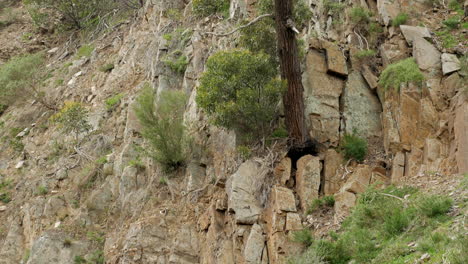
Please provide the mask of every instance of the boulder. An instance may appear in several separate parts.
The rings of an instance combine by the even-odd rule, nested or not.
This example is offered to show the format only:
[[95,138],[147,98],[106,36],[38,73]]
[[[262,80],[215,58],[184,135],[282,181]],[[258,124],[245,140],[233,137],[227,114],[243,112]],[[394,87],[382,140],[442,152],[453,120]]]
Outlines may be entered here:
[[342,182],[341,178],[342,174],[338,173],[340,168],[344,161],[342,155],[333,149],[328,149],[325,155],[324,164],[324,181],[325,179],[324,188],[324,195],[332,195],[336,193],[340,189]]
[[248,264],[256,264],[261,263],[263,250],[265,246],[265,238],[263,234],[263,230],[261,226],[257,224],[254,224],[247,239],[247,241],[245,245],[244,253],[245,263]]
[[356,130],[364,137],[380,136],[382,128],[380,116],[382,109],[379,100],[375,94],[373,94],[365,81],[359,72],[355,71],[350,74],[348,78],[342,99],[344,107],[343,112],[345,123],[345,133],[352,133]]
[[393,19],[401,12],[400,5],[399,1],[389,0],[379,0],[381,1],[377,1],[377,7],[379,15],[385,26],[389,26],[392,20]]
[[245,161],[239,168],[236,173],[231,176],[226,184],[226,190],[228,197],[228,206],[229,210],[235,212],[235,219],[237,224],[254,224],[258,219],[262,211],[260,203],[256,198],[255,194],[257,186],[261,184],[259,176],[263,174],[258,164],[252,161]]
[[356,201],[356,195],[353,193],[345,191],[342,191],[334,196],[335,198],[335,203],[334,207],[335,213],[335,223],[339,223],[348,215],[351,208],[355,205]]
[[275,205],[274,207],[276,212],[296,212],[296,205],[295,198],[293,193],[290,189],[283,187],[278,186],[274,186],[272,190],[273,196],[273,202]]
[[418,65],[421,70],[436,70],[440,69],[441,65],[441,55],[439,51],[431,43],[426,40],[422,38],[416,38],[413,42],[413,55]]
[[431,38],[431,35],[429,31],[426,27],[419,27],[404,25],[400,25],[400,28],[407,42],[410,46],[412,45],[414,40],[420,38]]
[[346,58],[343,53],[338,46],[330,42],[326,41],[322,41],[322,46],[325,48],[327,61],[328,72],[342,76],[346,76],[348,75],[348,71],[346,62]]
[[303,228],[300,216],[296,213],[287,213],[286,218],[286,231],[293,231],[302,230]]
[[356,194],[358,194],[364,192],[370,183],[372,170],[368,165],[359,165],[351,175],[343,186],[341,190],[346,192],[350,192]]
[[372,90],[375,90],[377,88],[378,84],[378,79],[366,64],[365,66],[364,64],[362,74],[368,85]]
[[462,174],[468,172],[468,132],[468,103],[466,99],[464,99],[461,93],[454,111],[455,117],[453,125],[453,129],[455,137],[455,144],[457,148],[456,158],[458,166],[458,172]]
[[401,181],[404,175],[405,163],[405,155],[401,152],[397,152],[393,159],[392,163],[391,176],[391,181],[393,184],[398,183]]
[[290,178],[291,174],[291,168],[292,164],[291,163],[291,159],[288,157],[284,157],[280,162],[275,168],[274,172],[275,178],[279,181],[281,185],[285,186],[287,182]]
[[308,207],[311,202],[319,197],[319,188],[320,184],[321,174],[322,165],[319,157],[315,157],[311,155],[306,155],[299,159],[297,163],[296,182],[296,191],[299,197],[301,207],[304,212]]
[[459,70],[461,69],[460,62],[456,55],[452,54],[444,53],[441,56],[442,68],[443,74],[446,75]]
[[201,167],[198,163],[190,162],[187,167],[186,174],[186,179],[188,180],[187,185],[187,192],[189,192],[200,188],[203,187],[205,179],[206,173],[206,168],[202,166]]
[[327,74],[328,69],[326,59],[324,54],[316,50],[310,50],[307,55],[306,60],[306,68],[303,75],[305,110],[306,121],[308,126],[311,137],[322,143],[328,142],[332,145],[337,145],[339,141],[340,113],[339,104],[339,98],[343,91],[344,81],[337,77]]

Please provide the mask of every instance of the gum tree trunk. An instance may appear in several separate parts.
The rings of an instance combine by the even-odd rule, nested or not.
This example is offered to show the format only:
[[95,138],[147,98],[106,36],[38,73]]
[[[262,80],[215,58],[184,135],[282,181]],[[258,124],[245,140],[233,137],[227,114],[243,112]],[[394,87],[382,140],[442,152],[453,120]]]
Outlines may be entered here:
[[291,140],[292,147],[299,147],[304,145],[308,137],[305,125],[304,114],[303,86],[302,84],[301,71],[296,38],[292,23],[293,13],[293,0],[275,0],[275,12],[276,30],[278,42],[278,53],[280,61],[281,78],[287,81],[287,90],[283,96],[283,100],[286,126]]

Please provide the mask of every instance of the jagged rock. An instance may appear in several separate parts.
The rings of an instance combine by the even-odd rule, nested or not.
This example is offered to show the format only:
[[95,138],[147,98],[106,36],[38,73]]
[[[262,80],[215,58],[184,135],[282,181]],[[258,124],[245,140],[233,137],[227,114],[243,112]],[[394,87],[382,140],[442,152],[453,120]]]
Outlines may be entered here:
[[430,32],[429,31],[426,27],[419,27],[404,25],[400,25],[400,28],[406,40],[410,46],[412,45],[414,40],[420,38],[430,38],[431,36]]
[[359,72],[355,71],[350,74],[345,88],[343,97],[342,97],[344,107],[343,114],[345,122],[345,131],[351,134],[355,130],[357,130],[361,136],[366,137],[376,136],[377,137],[381,135],[381,125],[380,116],[382,109],[378,99],[371,91]]
[[372,90],[375,90],[377,88],[378,84],[378,79],[366,64],[365,66],[364,64],[362,74],[368,85]]
[[405,163],[405,155],[401,152],[397,152],[393,159],[392,164],[391,179],[392,183],[397,183],[401,181],[404,175]]
[[418,175],[420,167],[422,163],[423,151],[417,148],[413,148],[412,147],[411,152],[406,152],[405,155],[405,177],[409,177]]
[[379,0],[381,1],[377,1],[377,6],[380,17],[385,25],[385,26],[389,26],[391,21],[401,12],[399,1],[387,0]]
[[226,190],[228,197],[228,205],[229,209],[235,212],[236,223],[241,224],[253,224],[257,221],[262,209],[255,195],[256,188],[261,184],[260,180],[263,173],[257,163],[250,161],[245,161],[239,168],[237,172],[230,177],[226,185]]
[[459,173],[464,173],[468,172],[468,118],[468,103],[466,97],[464,97],[463,93],[459,93],[459,97],[454,100],[456,102],[454,110],[455,118],[453,124],[453,129],[455,137],[455,144],[458,148],[456,155],[457,164]]
[[310,50],[307,55],[306,60],[306,69],[303,75],[304,92],[306,121],[308,125],[311,137],[322,143],[328,142],[332,145],[337,145],[339,141],[340,113],[339,108],[339,98],[343,90],[344,82],[339,78],[327,74],[328,69],[326,63],[325,55],[315,50]]
[[426,139],[423,152],[423,164],[425,164],[429,170],[437,170],[437,165],[439,164],[433,164],[437,161],[441,159],[441,151],[442,145],[440,141],[436,139],[430,138],[426,138]]
[[48,54],[52,54],[56,53],[59,49],[59,47],[55,47],[47,51]]
[[184,264],[199,263],[199,246],[196,232],[190,225],[185,225],[178,231],[175,240],[174,238],[173,246],[171,254],[169,258],[169,263],[179,263]]
[[188,180],[187,187],[187,192],[189,192],[200,188],[203,187],[204,182],[206,174],[206,168],[201,166],[196,163],[192,162],[188,164],[186,172],[186,179]]
[[7,207],[5,206],[0,206],[0,212],[3,212],[7,210]]
[[263,230],[261,226],[257,224],[254,224],[247,239],[246,245],[245,246],[244,253],[245,263],[250,264],[256,264],[261,263],[263,250],[265,246],[265,238],[263,234]]
[[342,191],[335,195],[335,203],[334,207],[335,213],[335,223],[339,223],[348,215],[351,208],[355,206],[356,200],[356,195],[353,193],[345,191]]
[[453,54],[443,53],[441,56],[442,66],[442,70],[444,75],[446,75],[459,70],[461,69],[460,62],[457,57],[457,56]]
[[319,157],[315,157],[311,155],[306,155],[299,159],[297,163],[296,182],[296,191],[299,197],[301,207],[303,211],[307,210],[308,206],[313,200],[318,198],[319,194],[318,195],[319,190],[321,174],[322,165]]
[[379,47],[380,55],[381,53],[383,63],[385,67],[392,63],[399,61],[408,57],[408,50],[407,45],[405,40],[398,38],[394,38],[389,41],[386,42]]
[[293,193],[290,189],[283,187],[278,186],[274,186],[272,190],[273,194],[273,199],[275,206],[275,210],[278,212],[284,211],[285,212],[296,212],[296,205],[295,198]]
[[421,70],[438,70],[441,65],[441,56],[439,50],[426,40],[422,38],[416,38],[413,42],[413,55],[418,65]]
[[283,185],[284,186],[290,178],[291,174],[291,159],[288,157],[284,157],[280,162],[275,168],[274,173],[276,179],[278,179],[282,186]]
[[369,184],[370,184],[371,176],[372,169],[367,165],[359,165],[351,175],[342,188],[342,191],[349,192],[356,194],[358,194],[364,192]]
[[343,76],[347,76],[348,75],[348,71],[345,57],[342,52],[337,45],[327,41],[322,41],[322,45],[324,49],[325,47],[326,53],[328,72],[329,72]]
[[399,127],[399,131],[401,143],[405,149],[410,150],[413,142],[414,144],[414,135],[417,135],[419,133],[418,129],[418,125],[420,122],[420,101],[418,92],[413,92],[414,90],[418,91],[419,89],[413,85],[403,87],[401,90],[400,101],[399,114],[397,118]]
[[89,246],[86,242],[73,240],[69,246],[65,246],[64,242],[66,239],[70,239],[69,236],[61,232],[56,232],[48,231],[43,234],[38,238],[34,242],[31,248],[30,256],[26,264],[38,264],[47,263],[54,264],[73,263],[75,256],[85,256],[88,252],[88,246]]
[[286,218],[286,231],[293,231],[302,230],[303,228],[300,216],[296,213],[287,213]]
[[325,155],[324,164],[324,181],[325,179],[324,188],[324,195],[332,195],[337,192],[340,188],[342,183],[341,176],[337,173],[340,167],[343,163],[343,159],[342,155],[333,149],[328,149]]
[[26,161],[25,160],[21,160],[15,165],[15,169],[21,169],[24,165]]

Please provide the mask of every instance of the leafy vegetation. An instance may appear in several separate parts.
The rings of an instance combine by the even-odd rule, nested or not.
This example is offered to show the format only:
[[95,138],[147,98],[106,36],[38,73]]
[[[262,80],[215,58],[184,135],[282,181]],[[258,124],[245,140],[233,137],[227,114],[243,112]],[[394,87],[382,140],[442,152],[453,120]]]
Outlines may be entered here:
[[[383,190],[369,189],[360,195],[357,204],[351,214],[343,223],[341,230],[329,239],[314,240],[304,255],[291,260],[291,263],[332,263],[336,264],[353,263],[413,263],[425,253],[429,253],[431,257],[431,263],[442,263],[442,259],[453,261],[449,263],[465,263],[466,255],[462,248],[466,246],[466,237],[449,238],[449,225],[452,224],[451,217],[447,215],[452,205],[452,200],[444,196],[432,196],[419,193],[416,189],[408,187],[397,188],[392,186]],[[303,262],[311,257],[318,262]],[[427,202],[425,206],[421,206],[421,202],[427,200],[435,203]]]
[[115,67],[113,63],[109,63],[107,64],[106,64],[100,67],[99,70],[102,72],[111,72],[114,68]]
[[335,203],[335,199],[334,196],[325,196],[319,199],[314,199],[314,200],[309,207],[307,211],[307,214],[310,214],[317,210],[317,209],[325,207],[333,207]]
[[379,84],[383,86],[386,89],[390,88],[399,89],[401,84],[411,82],[417,85],[420,85],[424,79],[424,76],[416,63],[413,58],[408,58],[387,66],[380,76]]
[[61,110],[55,114],[50,118],[51,121],[57,123],[64,134],[73,133],[77,142],[79,134],[85,132],[89,131],[92,127],[88,122],[88,110],[81,104],[77,102],[67,101]]
[[461,22],[461,20],[459,16],[452,16],[442,22],[446,27],[452,30],[458,28]]
[[164,91],[160,93],[157,105],[155,105],[155,96],[151,86],[148,83],[143,89],[140,95],[137,99],[137,105],[135,108],[136,114],[143,127],[143,136],[149,143],[149,150],[143,152],[153,158],[163,166],[166,170],[170,171],[175,169],[184,164],[186,157],[186,146],[188,143],[188,138],[186,133],[186,129],[183,123],[183,115],[185,110],[186,96],[182,91]]
[[306,246],[310,246],[313,244],[314,240],[314,238],[310,230],[306,229],[303,229],[298,231],[292,232],[292,236],[291,239],[295,242],[301,243],[305,245]]
[[409,17],[409,15],[405,13],[400,13],[393,19],[392,24],[395,27],[397,27],[406,23]]
[[267,135],[270,131],[270,124],[276,118],[278,114],[277,110],[279,101],[285,85],[280,80],[276,78],[276,69],[275,65],[271,65],[269,56],[264,54],[253,54],[249,51],[245,50],[233,50],[231,51],[221,51],[211,56],[208,60],[206,66],[206,71],[200,79],[200,85],[196,99],[198,105],[206,111],[216,125],[235,130],[239,135],[245,139],[258,138]]
[[277,53],[277,47],[276,42],[277,42],[275,29],[274,26],[274,21],[270,18],[265,18],[260,21],[248,27],[241,29],[241,35],[239,39],[239,46],[248,50],[255,54],[263,53],[269,55],[270,60],[272,65],[279,65],[279,61]]
[[226,14],[229,10],[230,5],[230,1],[228,0],[193,0],[192,3],[193,8],[193,12],[198,16],[204,17],[218,13],[224,13]]
[[4,64],[0,66],[0,104],[5,108],[19,98],[23,97],[28,94],[32,94],[35,89],[34,87],[37,83],[39,78],[40,69],[45,60],[43,53],[38,53],[34,54],[31,54],[14,57]]
[[189,62],[187,56],[184,55],[181,50],[177,50],[173,52],[162,61],[173,71],[180,74],[184,74],[185,71]]
[[329,0],[323,0],[323,4],[326,11],[331,13],[332,15],[336,15],[341,13],[342,12],[343,12],[346,7],[347,6],[343,3],[337,1]]
[[369,21],[372,14],[369,10],[360,6],[356,7],[354,7],[350,9],[349,16],[352,22],[357,25],[362,24],[367,24]]
[[354,159],[358,161],[363,161],[367,154],[367,141],[364,139],[358,136],[356,131],[352,131],[354,132],[351,134],[345,134],[340,144],[340,147],[343,152],[346,159]]
[[7,202],[8,204],[11,200],[11,195],[9,190],[12,186],[13,180],[9,179],[5,179],[1,181],[0,182],[0,201],[6,204]]
[[120,93],[117,94],[105,100],[105,103],[107,111],[112,111],[119,105],[121,101],[124,96],[124,94]]
[[[293,0],[294,2],[293,19],[295,23],[297,28],[300,30],[305,27],[312,17],[312,13],[308,5],[305,0]],[[257,8],[261,14],[274,14],[274,0],[257,0]]]
[[363,50],[361,50],[357,52],[356,52],[355,56],[358,60],[362,60],[368,58],[373,57],[378,53],[375,50],[367,49]]
[[77,50],[76,57],[79,58],[85,57],[87,58],[91,56],[93,51],[95,49],[93,45],[83,45]]

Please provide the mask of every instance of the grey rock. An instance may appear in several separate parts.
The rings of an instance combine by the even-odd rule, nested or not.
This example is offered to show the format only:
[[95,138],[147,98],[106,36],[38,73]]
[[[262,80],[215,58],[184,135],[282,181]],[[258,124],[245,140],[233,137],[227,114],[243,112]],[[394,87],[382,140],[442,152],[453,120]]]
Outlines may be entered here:
[[459,70],[461,69],[460,62],[456,55],[452,54],[444,53],[441,56],[442,68],[443,74],[446,75]]
[[382,128],[381,126],[380,113],[382,112],[382,108],[376,95],[373,94],[367,85],[365,81],[359,72],[352,72],[349,76],[344,93],[343,100],[344,109],[343,114],[345,122],[345,133],[352,133],[355,128],[358,131],[360,135],[365,137],[376,136],[380,136]]
[[254,224],[247,239],[246,245],[245,246],[244,253],[245,263],[250,264],[256,264],[261,262],[263,250],[265,246],[265,238],[263,234],[263,230],[261,226],[257,224]]
[[419,27],[404,25],[400,25],[400,28],[407,42],[410,46],[412,45],[414,40],[418,38],[430,38],[431,36],[430,32],[429,31],[426,27]]
[[420,69],[423,70],[440,69],[441,60],[441,56],[439,51],[430,43],[426,40],[421,38],[416,38],[413,42],[413,55]]
[[239,168],[229,179],[226,185],[226,190],[228,197],[228,206],[229,210],[234,211],[235,215],[236,223],[241,224],[254,224],[258,219],[262,211],[259,201],[255,198],[256,186],[261,184],[259,176],[263,174],[258,164],[252,161],[245,161]]

